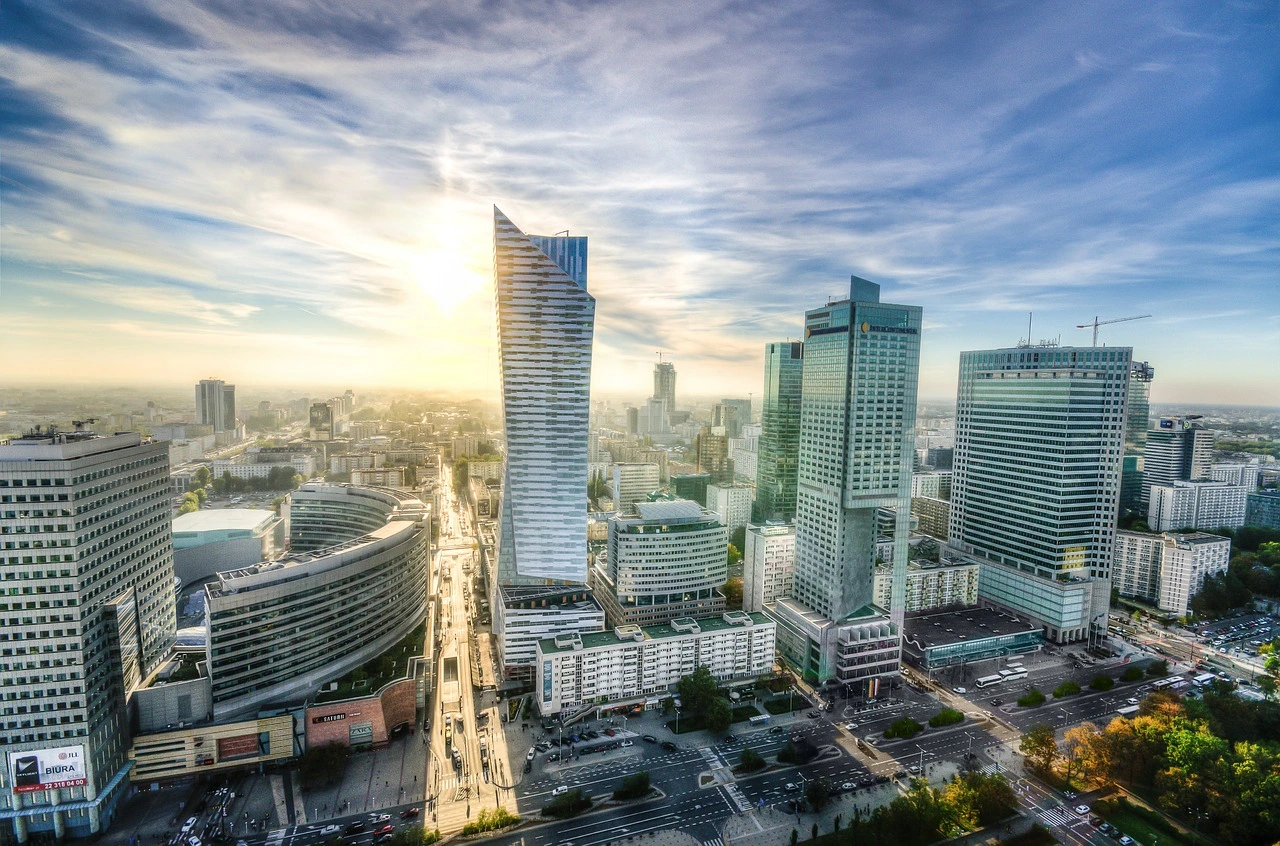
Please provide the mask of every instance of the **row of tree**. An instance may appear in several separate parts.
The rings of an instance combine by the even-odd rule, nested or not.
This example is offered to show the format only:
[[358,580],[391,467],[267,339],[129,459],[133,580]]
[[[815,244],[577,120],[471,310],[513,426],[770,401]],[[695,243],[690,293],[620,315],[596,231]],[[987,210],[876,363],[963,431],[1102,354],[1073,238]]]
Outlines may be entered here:
[[1216,529],[1209,532],[1232,538],[1232,556],[1227,572],[1206,577],[1200,591],[1190,602],[1191,611],[1199,615],[1215,615],[1250,604],[1255,594],[1272,597],[1280,597],[1280,531],[1260,527],[1247,526],[1237,529]]
[[1068,729],[1059,743],[1051,726],[1035,726],[1024,735],[1021,748],[1031,766],[1044,774],[1095,784],[1122,782],[1138,793],[1153,797],[1157,804],[1177,817],[1207,813],[1206,825],[1224,842],[1249,846],[1274,843],[1280,836],[1280,706],[1273,702],[1250,702],[1235,696],[1227,682],[1212,683],[1201,700],[1183,700],[1167,692],[1150,695],[1132,719],[1115,718],[1102,730],[1090,722]]

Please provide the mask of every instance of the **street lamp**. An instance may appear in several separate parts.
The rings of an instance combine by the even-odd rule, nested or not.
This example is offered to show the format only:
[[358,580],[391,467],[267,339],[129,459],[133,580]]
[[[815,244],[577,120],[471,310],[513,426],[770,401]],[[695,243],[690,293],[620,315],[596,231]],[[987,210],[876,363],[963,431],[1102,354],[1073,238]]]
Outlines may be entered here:
[[676,717],[676,728],[675,732],[678,736],[679,732],[679,727],[680,709],[676,707],[675,711]]

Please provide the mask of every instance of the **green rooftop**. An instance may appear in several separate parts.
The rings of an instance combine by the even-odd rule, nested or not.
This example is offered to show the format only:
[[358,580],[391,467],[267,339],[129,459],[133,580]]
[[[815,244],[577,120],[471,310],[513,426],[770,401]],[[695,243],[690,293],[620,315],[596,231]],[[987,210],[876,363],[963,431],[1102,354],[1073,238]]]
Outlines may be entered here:
[[[546,655],[575,651],[579,649],[584,650],[632,642],[637,643],[667,639],[693,633],[691,623],[696,625],[700,635],[735,629],[749,629],[745,621],[750,619],[751,627],[773,622],[761,612],[728,611],[723,614],[696,618],[679,618],[668,623],[644,627],[629,625],[606,631],[548,638],[539,641],[538,648]],[[725,619],[725,615],[744,622],[731,622]]]

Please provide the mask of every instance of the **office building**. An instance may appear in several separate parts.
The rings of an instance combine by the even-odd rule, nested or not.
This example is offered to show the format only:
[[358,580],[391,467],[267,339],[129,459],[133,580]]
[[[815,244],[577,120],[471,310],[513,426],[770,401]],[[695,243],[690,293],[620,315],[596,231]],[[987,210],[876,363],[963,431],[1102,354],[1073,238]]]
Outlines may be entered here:
[[[938,563],[929,561],[915,560],[908,563],[904,610],[909,613],[959,606],[972,606],[978,603],[979,566],[975,563]],[[874,581],[875,603],[883,608],[890,603],[893,581],[893,567],[888,563],[877,566]]]
[[286,532],[285,521],[272,510],[231,508],[219,509],[206,508],[177,516],[172,521],[172,538],[175,576],[184,586],[213,576],[220,570],[241,568],[274,558],[285,550]]
[[720,520],[730,532],[745,526],[750,522],[755,493],[754,487],[748,484],[733,483],[729,484],[710,484],[707,489],[707,508],[719,515]]
[[670,434],[669,409],[664,398],[650,397],[638,411],[638,435],[645,436],[665,435]]
[[670,487],[676,497],[694,501],[705,507],[707,503],[707,490],[710,483],[710,474],[706,473],[674,474],[670,481]]
[[1247,498],[1245,525],[1276,529],[1280,529],[1280,490],[1271,489],[1248,493]]
[[938,499],[949,500],[951,489],[952,471],[913,472],[911,484],[911,497],[927,497]]
[[748,424],[743,426],[739,437],[730,439],[729,445],[730,451],[730,456],[734,463],[735,474],[738,479],[755,485],[758,473],[758,456],[760,428],[760,424]]
[[290,551],[294,553],[313,551],[335,546],[357,537],[370,533],[393,521],[419,522],[427,519],[429,507],[416,497],[402,491],[346,484],[310,482],[291,492],[282,505],[282,515],[287,525]]
[[734,611],[717,616],[676,619],[665,625],[645,627],[630,625],[590,634],[568,633],[537,642],[535,695],[541,715],[550,716],[590,703],[605,705],[629,700],[638,704],[673,691],[681,678],[704,666],[721,683],[753,679],[772,671],[774,659],[774,623],[763,615]]
[[664,401],[668,412],[674,411],[676,407],[675,397],[676,387],[676,370],[671,362],[660,361],[654,365],[653,380],[654,384],[652,397]]
[[1185,528],[1215,529],[1222,528],[1237,528],[1245,525],[1246,509],[1249,491],[1243,487],[1216,481],[1202,481],[1192,482],[1178,481],[1170,485],[1153,485],[1150,489],[1147,523],[1152,531],[1161,532]]
[[498,580],[505,584],[528,584],[546,581],[585,583],[587,575],[586,513],[587,436],[595,300],[587,291],[587,238],[528,236],[494,207],[495,306],[497,318],[505,457],[502,504],[498,530]]
[[1150,386],[1154,376],[1154,368],[1147,362],[1133,361],[1131,366],[1126,407],[1124,456],[1122,467],[1121,492],[1121,509],[1124,514],[1143,513],[1143,479],[1147,438],[1150,422]]
[[[925,671],[1036,652],[1043,648],[1044,634],[1040,626],[996,609],[979,607],[954,610],[910,618],[906,621],[902,648],[903,660]],[[973,669],[976,677],[998,669],[995,664],[989,670]]]
[[635,407],[627,407],[625,410],[625,417],[627,430],[626,434],[633,437],[639,434],[639,409]]
[[1197,481],[1207,478],[1212,458],[1214,438],[1213,431],[1202,428],[1197,414],[1184,417],[1161,418],[1155,426],[1148,431],[1143,464],[1142,487],[1142,504],[1145,509],[1150,504],[1151,488],[1157,485],[1169,486],[1179,481]]
[[712,427],[716,434],[722,434],[729,438],[740,438],[742,427],[752,422],[752,414],[751,399],[722,399],[713,409]]
[[[19,843],[38,833],[58,838],[90,836],[108,826],[127,787],[130,728],[127,703],[142,680],[159,664],[174,641],[176,629],[168,443],[142,441],[137,432],[104,437],[81,431],[69,433],[35,433],[0,444],[0,572],[9,596],[0,596],[0,683],[3,699],[0,744],[6,754],[4,777],[0,777],[0,822]],[[65,767],[62,775],[50,777],[52,766]]]
[[735,479],[735,469],[729,450],[729,437],[723,434],[714,434],[708,427],[704,427],[696,437],[695,450],[698,471],[709,475],[710,484],[732,484]]
[[540,586],[498,585],[497,590],[498,601],[493,606],[493,630],[499,638],[499,653],[500,671],[507,680],[533,680],[535,673],[536,649],[539,640],[572,633],[584,634],[603,631],[605,623],[605,613],[593,596],[593,591],[585,584],[551,585]]
[[634,513],[634,504],[647,500],[648,496],[661,486],[659,465],[651,463],[619,463],[612,466],[611,485],[614,495],[613,506],[614,510],[624,514]]
[[1153,603],[1161,610],[1177,616],[1184,616],[1188,613],[1190,599],[1199,592],[1207,576],[1225,572],[1229,565],[1231,545],[1230,538],[1197,532],[1156,534],[1126,531],[1118,531],[1116,543],[1116,583],[1121,595]]
[[799,342],[776,342],[765,345],[764,387],[756,474],[757,498],[753,516],[756,522],[792,522],[795,515],[797,469],[800,429],[801,389],[803,369],[803,344]]
[[720,589],[728,577],[727,549],[729,534],[716,514],[688,500],[638,502],[638,517],[614,517],[609,520],[607,551],[598,557],[591,579],[595,597],[605,610],[607,626],[664,623],[678,617],[714,614],[725,611],[725,599]]
[[327,403],[313,403],[309,410],[309,439],[315,441],[332,441],[335,435],[335,421],[332,407]]
[[[881,303],[879,285],[852,276],[849,297],[806,312],[796,520],[796,558],[793,597],[778,601],[770,612],[778,623],[779,651],[804,677],[818,681],[833,679],[858,687],[860,694],[875,695],[880,679],[898,672],[899,644],[904,608],[921,318],[920,307]],[[892,508],[895,569],[890,609],[873,605],[878,510]]]
[[767,605],[792,594],[795,558],[795,529],[793,525],[781,524],[747,526],[745,537],[745,548],[743,552],[743,610],[750,612],[760,612]]
[[226,385],[223,381],[210,378],[200,381],[195,387],[196,423],[212,426],[214,433],[235,430],[237,425],[235,398],[235,385]]
[[1024,615],[1044,627],[1048,640],[1064,643],[1105,635],[1125,433],[1125,407],[1131,363],[1131,349],[1039,345],[961,353],[958,391],[956,444],[948,547],[962,559],[981,563],[980,601]]

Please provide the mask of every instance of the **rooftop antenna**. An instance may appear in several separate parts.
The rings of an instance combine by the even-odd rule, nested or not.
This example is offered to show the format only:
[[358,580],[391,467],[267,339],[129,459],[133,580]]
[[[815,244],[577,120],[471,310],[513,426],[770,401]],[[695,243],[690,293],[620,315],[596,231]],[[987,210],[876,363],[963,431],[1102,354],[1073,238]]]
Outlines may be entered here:
[[1030,346],[1032,342],[1032,322],[1033,312],[1029,312],[1028,317],[1028,326],[1027,341],[1027,345]]
[[1092,323],[1082,324],[1078,324],[1075,328],[1093,328],[1093,336],[1092,347],[1098,347],[1098,328],[1104,325],[1150,318],[1152,314],[1144,314],[1142,315],[1132,316],[1102,321],[1100,321],[1096,315]]

